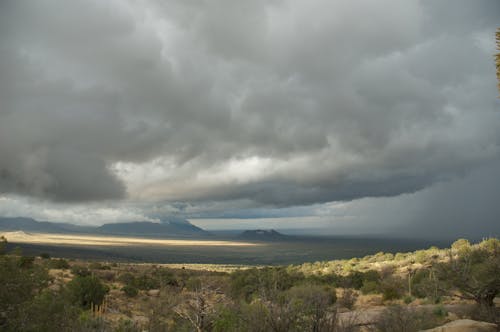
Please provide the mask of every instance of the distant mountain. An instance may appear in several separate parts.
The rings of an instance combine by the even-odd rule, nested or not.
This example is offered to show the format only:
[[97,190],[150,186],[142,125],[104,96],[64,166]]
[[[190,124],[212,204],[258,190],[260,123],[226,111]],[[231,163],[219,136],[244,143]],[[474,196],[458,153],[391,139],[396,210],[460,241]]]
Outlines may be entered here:
[[44,221],[38,221],[34,219],[30,218],[18,217],[0,217],[0,231],[16,231],[35,232],[58,233],[83,233],[91,231],[94,227],[81,226],[65,223],[56,223]]
[[30,218],[16,217],[0,217],[0,231],[17,231],[47,233],[77,233],[137,236],[167,237],[170,236],[174,237],[179,236],[184,237],[205,235],[209,233],[198,227],[193,225],[189,221],[178,218],[172,221],[166,221],[161,223],[145,222],[134,222],[107,224],[98,227],[88,226],[82,226],[65,223],[56,223],[43,221],[39,221]]
[[277,241],[286,240],[290,238],[289,236],[283,234],[278,232],[273,229],[269,230],[258,229],[256,230],[246,230],[239,235],[238,238],[247,240],[266,241]]
[[179,235],[185,236],[194,235],[205,235],[207,232],[200,228],[191,224],[186,220],[183,222],[168,223],[140,222],[119,223],[111,224],[104,224],[96,229],[98,233],[124,235],[158,236]]

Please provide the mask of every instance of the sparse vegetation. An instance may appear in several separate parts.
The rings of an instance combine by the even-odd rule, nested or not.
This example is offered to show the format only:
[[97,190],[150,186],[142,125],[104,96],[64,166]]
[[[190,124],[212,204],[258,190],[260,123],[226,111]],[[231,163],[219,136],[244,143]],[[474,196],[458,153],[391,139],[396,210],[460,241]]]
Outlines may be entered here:
[[[75,261],[24,256],[18,251],[0,255],[0,281],[4,287],[0,288],[0,329],[7,331],[45,331],[57,325],[61,331],[260,331],[352,331],[361,318],[359,312],[370,309],[370,305],[386,305],[387,309],[366,324],[379,331],[414,331],[435,326],[449,319],[448,311],[451,303],[457,302],[470,306],[470,299],[478,304],[459,315],[495,322],[499,310],[493,306],[493,299],[499,292],[499,239],[489,239],[477,244],[471,244],[465,240],[458,240],[448,249],[432,248],[411,253],[387,254],[381,252],[364,258],[286,266],[230,269],[224,266],[222,272],[165,267],[147,264],[142,265]],[[420,309],[418,305],[419,301],[441,304]]]

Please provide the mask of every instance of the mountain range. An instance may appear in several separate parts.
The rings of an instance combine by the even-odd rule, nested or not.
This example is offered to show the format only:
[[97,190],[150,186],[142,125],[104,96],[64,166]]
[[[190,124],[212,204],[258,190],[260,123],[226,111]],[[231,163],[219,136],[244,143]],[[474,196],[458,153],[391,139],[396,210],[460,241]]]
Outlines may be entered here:
[[144,221],[105,224],[101,226],[83,226],[66,223],[58,223],[43,221],[38,221],[32,218],[16,217],[0,217],[0,231],[17,231],[47,233],[63,233],[96,234],[137,236],[160,237],[190,237],[206,235],[209,233],[184,219],[178,218],[172,218],[164,220],[159,223]]

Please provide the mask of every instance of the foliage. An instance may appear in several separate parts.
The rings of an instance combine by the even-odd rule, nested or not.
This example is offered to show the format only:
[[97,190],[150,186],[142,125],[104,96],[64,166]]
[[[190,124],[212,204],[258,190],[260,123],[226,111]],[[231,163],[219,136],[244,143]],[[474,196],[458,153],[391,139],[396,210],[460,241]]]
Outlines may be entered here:
[[[10,330],[10,324],[18,318],[22,314],[24,306],[28,304],[47,286],[49,279],[47,270],[40,266],[33,264],[30,258],[4,255],[0,257],[0,325],[0,330]],[[25,262],[31,262],[28,264]]]
[[31,302],[23,306],[20,321],[16,324],[19,328],[19,330],[28,331],[53,331],[56,325],[61,331],[70,331],[76,329],[76,322],[80,312],[79,308],[70,304],[62,294],[53,292],[48,290],[45,290],[34,298]]
[[265,298],[272,297],[277,292],[284,291],[305,280],[305,276],[301,272],[289,271],[282,267],[277,268],[265,268],[259,269],[255,268],[246,270],[240,270],[231,274],[230,286],[231,290],[230,291],[233,298],[238,299],[242,299],[249,301],[255,296],[259,296]]
[[418,311],[410,307],[397,305],[386,308],[380,316],[375,325],[377,331],[386,332],[414,332],[434,327],[434,326],[438,325],[438,320],[424,310]]
[[127,297],[136,297],[138,294],[138,289],[133,286],[129,285],[125,285],[121,290],[124,292]]
[[[475,300],[479,305],[493,307],[493,300],[500,292],[500,241],[497,239],[491,239],[472,247],[461,240],[455,242],[452,249],[457,251],[458,255],[451,255],[449,262],[439,264],[437,267],[438,276],[442,281],[446,283],[447,289],[452,292],[457,289],[460,294],[454,294],[462,298]],[[460,241],[459,246],[455,245]]]
[[287,293],[287,297],[292,300],[294,309],[299,311],[298,325],[301,326],[304,331],[321,331],[325,330],[332,325],[331,319],[333,310],[332,306],[336,300],[336,295],[335,290],[327,286],[311,285],[293,286]]
[[351,289],[343,289],[341,293],[341,295],[338,299],[338,302],[340,306],[350,309],[353,309],[354,305],[356,302],[358,295]]
[[109,289],[106,285],[105,285],[97,278],[93,276],[77,276],[68,283],[67,287],[69,294],[71,302],[77,304],[86,309],[90,308],[91,304],[100,305]]
[[70,267],[70,266],[67,260],[63,259],[51,259],[48,263],[48,267],[52,269],[69,269]]
[[393,300],[401,298],[405,292],[405,284],[402,279],[394,276],[388,278],[381,283],[380,287],[383,298],[383,300]]
[[72,266],[71,271],[73,275],[83,277],[92,275],[91,274],[91,272],[87,267],[79,265],[74,265],[76,266]]
[[0,236],[0,255],[3,255],[5,253],[5,249],[7,245],[7,241],[5,237],[4,236]]

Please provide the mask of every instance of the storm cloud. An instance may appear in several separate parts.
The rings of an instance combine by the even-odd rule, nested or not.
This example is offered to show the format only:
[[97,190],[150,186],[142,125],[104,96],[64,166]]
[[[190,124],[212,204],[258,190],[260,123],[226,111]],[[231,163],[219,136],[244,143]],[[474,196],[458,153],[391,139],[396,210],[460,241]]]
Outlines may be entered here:
[[235,2],[231,0],[197,1],[46,1],[2,1],[0,8],[0,193],[57,202],[98,202],[116,200],[151,203],[148,207],[176,202],[204,207],[233,208],[233,204],[246,208],[281,208],[373,197],[390,197],[418,192],[447,181],[457,180],[500,159],[500,111],[493,59],[494,33],[500,18],[500,1],[374,1],[284,0]]

